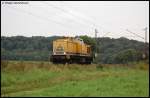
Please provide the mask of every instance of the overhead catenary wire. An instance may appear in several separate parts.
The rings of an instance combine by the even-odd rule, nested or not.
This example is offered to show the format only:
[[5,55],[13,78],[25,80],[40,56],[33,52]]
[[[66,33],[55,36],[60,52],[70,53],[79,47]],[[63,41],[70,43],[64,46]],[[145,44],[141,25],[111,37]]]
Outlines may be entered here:
[[100,37],[104,37],[110,33],[112,32],[109,32],[107,33]]
[[[21,13],[25,13],[29,15],[33,16],[39,19],[47,21],[49,23],[48,21],[50,21],[58,25],[60,25],[68,29],[69,29],[73,30],[71,28],[73,27],[69,28],[71,27],[66,27],[66,25],[62,23],[56,21],[43,16],[42,16],[35,14],[31,13],[33,12],[26,11],[22,9],[11,7],[13,6],[9,7],[11,6],[7,7],[10,8],[12,11],[12,9],[16,11]],[[74,27],[73,29],[75,29]]]
[[[76,18],[80,19],[82,18],[80,18],[75,15],[71,13],[67,10],[56,6],[52,4],[43,2],[42,1],[40,2],[51,7],[58,9],[60,11],[61,11],[67,15],[69,15],[76,19]],[[69,19],[72,20],[74,22],[75,22],[86,27],[87,25],[88,27],[91,26],[87,24],[87,20],[86,23],[84,20],[84,24],[82,20],[82,22],[78,20]],[[59,16],[60,16],[60,15],[59,14]],[[78,27],[78,29],[79,29],[79,28]]]
[[[64,12],[65,13],[77,18],[81,20],[82,20],[82,24],[84,20],[84,24],[88,25],[87,24],[88,22],[91,26],[93,25],[94,29],[98,27],[99,27],[104,30],[104,27],[100,26],[93,21],[88,20],[79,16],[70,12],[73,11],[71,12],[76,12],[72,10],[71,11],[61,8],[55,5],[48,3],[42,2],[42,1],[40,2],[55,8],[59,10]],[[105,31],[109,32],[111,31],[109,31],[105,29]],[[69,9],[70,9],[70,8],[69,7]],[[86,17],[87,17],[87,16],[86,15]],[[89,16],[88,17],[89,19]],[[92,18],[91,17],[91,19],[92,19]],[[80,20],[80,22],[81,22],[81,21]],[[91,24],[92,24],[92,25],[91,25]]]
[[[56,16],[59,16],[59,18],[62,18],[62,17],[60,17],[61,15],[58,14]],[[49,10],[46,10],[46,12],[50,13]],[[44,3],[44,2],[40,2],[44,4],[47,4],[49,6],[47,3]],[[75,29],[77,27],[73,26],[73,29]],[[77,28],[80,29],[82,32],[83,30],[81,30],[81,28]],[[57,7],[53,6],[54,8],[57,8]],[[70,21],[69,22],[68,24],[71,23]],[[73,21],[79,23],[77,21]],[[71,25],[68,26],[71,27]],[[51,8],[52,6],[50,6]],[[62,12],[63,10],[61,10]],[[43,10],[43,9],[42,10]],[[71,19],[70,20],[71,20]],[[66,25],[66,24],[65,25]],[[82,24],[81,24],[82,25]]]
[[[44,2],[40,2],[47,5],[51,7],[53,7],[59,10],[64,12],[65,13],[77,18],[80,18],[81,20],[81,17],[78,17],[78,16],[71,13],[67,10],[65,9],[63,9],[52,4],[49,4],[48,2],[48,4]],[[87,24],[87,22],[88,21],[83,21],[86,22],[85,24]],[[82,18],[82,20],[83,20],[83,19]]]
[[144,37],[142,37],[139,35],[130,31],[127,29],[125,30],[131,33],[140,38],[144,39]]
[[[111,32],[105,29],[103,28],[105,27],[100,26],[97,24],[94,23],[96,22],[89,20],[88,20],[84,18],[77,16],[79,15],[74,14],[67,10],[59,7],[55,5],[48,3],[42,2],[41,0],[41,3],[45,4],[52,7],[57,9],[65,13],[77,18],[82,20],[83,23],[83,20],[85,24],[90,23],[88,24],[93,24],[95,30],[96,27],[101,27],[101,29],[106,31],[110,33]],[[109,33],[105,34],[104,35],[104,36],[108,34]],[[72,12],[74,11],[72,10],[71,10]],[[93,20],[92,17],[91,19]],[[70,9],[70,8],[69,7],[69,9]],[[87,17],[87,16],[86,15],[86,17]],[[89,17],[88,16],[88,18],[89,18]],[[103,36],[102,35],[102,37],[103,37]]]
[[[87,18],[89,18],[89,19],[86,19],[86,18],[79,17],[79,15],[76,15],[76,14],[71,13],[71,11],[73,12],[73,10],[67,11],[67,10],[64,10],[74,16],[77,17],[83,20],[86,23],[89,22],[90,24],[92,24],[96,26],[97,24],[95,24],[95,22],[93,21],[93,18],[90,17],[89,16],[86,16]],[[69,8],[69,9],[72,9],[72,8]],[[82,13],[82,15],[85,15]],[[65,4],[62,0],[63,3]],[[62,9],[61,7],[60,9]],[[75,12],[75,11],[74,12]],[[90,20],[89,19],[90,19]],[[101,27],[101,26],[100,27]]]
[[[91,20],[89,20],[85,18],[80,17],[77,15],[70,13],[69,13],[70,12],[62,8],[54,6],[56,7],[56,8],[61,10],[67,12],[70,14],[71,14],[76,17],[81,19],[87,24],[88,23],[93,24],[94,28],[95,30],[95,28],[99,28],[100,27],[100,29],[107,33],[108,32],[110,32],[110,30],[106,30],[106,27],[105,29],[102,25],[101,27],[100,25],[95,23],[95,20],[92,20],[94,19],[88,16],[88,18]],[[62,2],[66,5],[67,4],[63,1],[60,2],[62,3]],[[55,5],[50,4],[53,6]],[[72,10],[71,10],[72,12],[74,11]],[[103,34],[106,35],[108,34]],[[70,7],[69,9],[71,9]],[[122,29],[121,27],[120,29]],[[86,17],[87,17],[87,16],[86,15]]]
[[[42,15],[35,14],[29,11],[25,11],[25,10],[23,11],[23,9],[21,10],[21,9],[13,8],[13,7],[11,7],[12,8],[16,10],[19,10],[19,12],[26,13],[35,17],[36,17],[43,20],[47,20],[48,23],[49,21],[54,22],[56,24],[60,25],[68,29],[71,29],[71,28],[76,29],[75,27],[73,27],[70,25],[69,26],[66,26],[66,24],[54,20],[47,17],[41,16]],[[59,10],[65,12],[67,14],[74,16],[74,17],[80,18],[82,21],[84,21],[85,24],[90,23],[90,20],[85,19],[75,14],[74,14],[65,9],[64,9],[63,8],[56,6],[52,4],[53,5],[53,7],[57,8]],[[137,36],[141,38],[144,39],[145,39],[137,34],[132,32],[132,34],[136,35]],[[113,32],[110,32],[103,35],[104,36],[108,35],[109,33],[113,33]],[[80,29],[80,28],[77,28],[77,29]],[[48,3],[49,4],[49,3]],[[10,7],[10,6],[9,6]],[[23,12],[22,11],[23,11]],[[96,25],[97,25],[97,24]],[[130,32],[131,33],[131,32]]]
[[82,19],[82,23],[84,20],[84,24],[88,25],[87,24],[87,22],[90,22],[86,20],[87,19],[82,18],[75,14],[71,13],[72,12],[63,8],[61,8],[55,5],[48,3],[42,2],[41,0],[41,3],[43,3],[47,5],[57,9],[65,13],[70,15],[79,19]]

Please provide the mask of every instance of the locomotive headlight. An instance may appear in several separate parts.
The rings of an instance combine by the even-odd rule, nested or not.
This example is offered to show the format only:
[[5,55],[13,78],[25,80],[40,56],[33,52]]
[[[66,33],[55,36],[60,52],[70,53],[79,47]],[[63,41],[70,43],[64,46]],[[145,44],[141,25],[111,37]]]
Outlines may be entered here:
[[66,52],[63,53],[66,54]]

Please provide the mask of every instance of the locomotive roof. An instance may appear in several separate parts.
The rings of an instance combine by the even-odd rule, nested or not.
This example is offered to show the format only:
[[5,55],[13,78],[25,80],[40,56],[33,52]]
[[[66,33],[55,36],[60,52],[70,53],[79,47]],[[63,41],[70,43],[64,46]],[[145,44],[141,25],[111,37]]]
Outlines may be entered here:
[[54,41],[63,40],[67,40],[65,41],[70,40],[74,41],[72,40],[77,41],[78,41],[87,45],[87,46],[91,46],[89,45],[85,43],[84,43],[83,39],[82,39],[78,37],[63,37],[58,39],[57,39]]

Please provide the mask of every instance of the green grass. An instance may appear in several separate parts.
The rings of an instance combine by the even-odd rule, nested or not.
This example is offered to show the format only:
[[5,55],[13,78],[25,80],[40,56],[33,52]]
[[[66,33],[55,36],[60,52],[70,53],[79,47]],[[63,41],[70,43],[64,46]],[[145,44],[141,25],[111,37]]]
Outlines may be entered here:
[[[54,65],[48,62],[22,62],[10,61],[5,64],[1,63],[3,64],[0,65],[4,67],[1,70],[1,96],[20,96],[18,97],[27,96],[86,96],[120,96],[149,96],[149,70],[142,69],[137,67],[117,66],[113,65],[112,66],[102,65],[105,67],[101,68],[97,67],[97,65],[78,65],[74,64],[70,65]],[[5,65],[6,67],[3,66]]]

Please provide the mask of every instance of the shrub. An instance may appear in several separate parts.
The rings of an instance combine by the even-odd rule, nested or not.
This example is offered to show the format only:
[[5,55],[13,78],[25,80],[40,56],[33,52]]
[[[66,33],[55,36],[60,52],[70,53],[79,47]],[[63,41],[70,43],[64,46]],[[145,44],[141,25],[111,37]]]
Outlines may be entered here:
[[1,69],[5,69],[8,65],[8,61],[4,60],[2,60],[1,63]]
[[105,67],[101,64],[96,65],[96,68],[99,69],[103,70],[103,67]]

